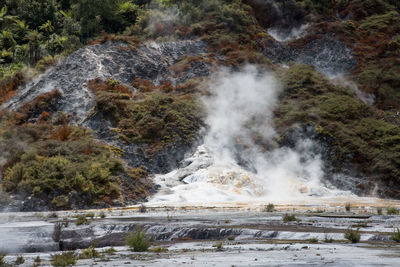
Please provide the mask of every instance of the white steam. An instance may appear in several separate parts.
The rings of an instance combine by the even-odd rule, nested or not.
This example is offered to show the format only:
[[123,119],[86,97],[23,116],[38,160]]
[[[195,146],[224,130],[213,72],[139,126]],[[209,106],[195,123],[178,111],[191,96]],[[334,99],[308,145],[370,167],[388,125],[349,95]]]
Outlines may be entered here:
[[341,86],[347,88],[351,90],[356,94],[357,98],[364,102],[365,103],[371,105],[373,105],[375,101],[375,96],[372,94],[362,91],[358,88],[357,84],[349,80],[343,75],[328,75],[328,77],[332,80],[333,84]]
[[210,86],[210,90],[211,96],[203,99],[208,115],[206,122],[209,127],[209,131],[205,139],[205,145],[212,153],[216,162],[219,163],[234,162],[234,155],[232,154],[235,150],[234,146],[238,141],[244,145],[248,145],[253,149],[253,142],[252,134],[257,133],[262,134],[263,139],[271,139],[275,134],[274,128],[269,125],[272,118],[272,112],[275,105],[279,86],[274,78],[268,74],[258,74],[256,67],[248,66],[243,72],[232,74],[225,70],[219,73]]
[[162,185],[162,190],[153,198],[152,202],[182,202],[187,203],[240,201],[253,200],[286,201],[312,196],[330,196],[343,193],[324,187],[320,182],[323,177],[322,162],[319,155],[313,152],[315,145],[310,139],[298,140],[294,148],[278,147],[276,141],[276,135],[273,125],[273,112],[280,89],[279,84],[272,74],[258,71],[254,66],[249,66],[240,72],[230,72],[226,70],[221,71],[214,76],[209,86],[209,96],[202,98],[208,114],[206,121],[208,128],[208,132],[204,140],[204,144],[197,149],[196,153],[185,161],[185,167],[176,170],[166,175],[160,175],[156,176],[156,182]]
[[306,30],[308,29],[309,25],[310,24],[304,24],[297,27],[294,27],[290,29],[283,29],[280,27],[274,27],[267,30],[268,34],[273,37],[276,41],[281,42],[287,42],[295,40],[303,37],[307,34]]

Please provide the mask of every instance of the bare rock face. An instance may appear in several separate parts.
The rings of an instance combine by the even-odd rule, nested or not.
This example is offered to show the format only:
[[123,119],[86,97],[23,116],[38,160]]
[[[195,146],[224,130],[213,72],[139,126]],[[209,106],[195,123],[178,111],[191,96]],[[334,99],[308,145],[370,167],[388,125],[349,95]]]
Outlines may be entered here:
[[299,48],[292,46],[288,43],[284,43],[271,41],[264,49],[264,55],[271,59],[273,63],[281,63],[283,64],[292,62],[314,66],[319,71],[328,75],[336,75],[348,73],[356,65],[356,61],[352,54],[352,50],[344,45],[340,40],[333,36],[328,35],[320,38],[313,39],[304,46]]
[[[175,83],[183,82],[192,77],[190,70],[182,77],[175,77],[167,68],[188,55],[195,56],[208,52],[205,43],[198,41],[189,41],[167,42],[160,44],[152,42],[144,44],[135,49],[128,48],[128,45],[122,42],[113,42],[109,41],[102,44],[98,44],[80,49],[61,62],[56,66],[19,90],[16,95],[3,105],[3,108],[10,108],[15,109],[23,104],[31,101],[38,96],[56,89],[62,93],[63,95],[59,102],[58,110],[67,113],[72,114],[75,122],[79,123],[86,119],[87,113],[94,105],[94,99],[92,93],[87,89],[87,84],[91,79],[100,78],[106,79],[111,78],[127,84],[133,81],[134,78],[150,79],[155,84],[161,81],[166,80]],[[202,68],[194,70],[197,75],[208,75],[208,71],[203,65]]]

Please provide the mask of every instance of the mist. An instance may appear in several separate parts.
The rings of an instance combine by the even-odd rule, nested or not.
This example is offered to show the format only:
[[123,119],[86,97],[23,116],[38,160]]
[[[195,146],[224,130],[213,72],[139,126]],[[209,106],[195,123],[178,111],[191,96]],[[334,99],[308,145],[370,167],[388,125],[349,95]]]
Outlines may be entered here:
[[208,85],[208,95],[201,99],[206,110],[207,116],[206,120],[207,132],[204,138],[204,144],[197,149],[196,153],[186,160],[183,168],[176,170],[169,174],[156,177],[156,181],[169,190],[161,191],[154,197],[153,201],[206,202],[259,200],[282,201],[297,200],[305,197],[318,196],[330,196],[343,193],[324,185],[323,163],[320,156],[313,148],[318,145],[309,139],[299,139],[293,148],[279,146],[277,141],[279,137],[274,128],[273,115],[282,88],[273,73],[259,70],[254,66],[247,66],[240,71],[233,71],[222,69],[213,75]]
[[221,71],[212,78],[213,82],[209,83],[209,91],[211,95],[202,99],[207,111],[207,116],[206,123],[209,127],[208,133],[205,138],[205,146],[213,153],[216,163],[231,163],[235,162],[235,154],[236,146],[240,142],[242,147],[246,147],[254,152],[254,143],[252,135],[259,134],[265,140],[271,140],[275,135],[275,131],[271,124],[273,110],[276,103],[279,90],[279,86],[276,80],[272,75],[265,73],[259,73],[254,66],[247,66],[242,72],[232,73],[225,69]]
[[352,81],[347,78],[343,75],[331,75],[327,74],[328,78],[331,79],[331,80],[333,84],[347,88],[351,90],[355,93],[356,97],[362,101],[366,104],[373,105],[375,101],[375,97],[374,95],[360,90],[355,82]]

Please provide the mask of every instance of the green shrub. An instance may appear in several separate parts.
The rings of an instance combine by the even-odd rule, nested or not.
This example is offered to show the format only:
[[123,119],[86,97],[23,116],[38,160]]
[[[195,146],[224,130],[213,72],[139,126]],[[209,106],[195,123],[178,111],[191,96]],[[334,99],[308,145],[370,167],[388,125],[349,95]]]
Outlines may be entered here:
[[[79,127],[69,127],[67,139],[60,140],[57,136],[60,132],[59,127],[44,124],[13,126],[3,129],[0,123],[0,134],[9,135],[11,139],[3,139],[0,143],[13,156],[9,161],[9,166],[3,173],[3,189],[10,193],[21,192],[43,199],[55,209],[67,209],[78,199],[69,199],[69,193],[76,192],[84,200],[86,205],[90,205],[105,198],[114,199],[120,195],[119,186],[114,178],[124,173],[121,161],[115,157],[111,149],[94,141],[89,132]],[[30,147],[26,151],[15,145],[20,142],[26,143]]]
[[354,230],[350,228],[349,230],[348,228],[344,234],[344,238],[352,242],[353,243],[358,243],[360,241],[361,235],[359,231],[359,229],[355,230]]
[[99,253],[96,251],[94,246],[90,246],[89,248],[83,250],[80,255],[79,258],[84,259],[88,259],[97,258],[99,257]]
[[151,249],[149,249],[149,252],[159,253],[163,253],[168,252],[168,249],[164,247],[155,247]]
[[139,95],[135,101],[121,94],[100,91],[96,93],[96,100],[97,110],[112,121],[118,129],[121,138],[129,143],[138,142],[147,143],[153,146],[160,146],[177,142],[188,142],[196,137],[201,125],[200,117],[201,111],[199,106],[193,98],[186,96],[182,96],[170,93],[166,94],[158,92],[146,93]]
[[37,256],[34,260],[35,263],[40,263],[41,261],[41,260],[40,256]]
[[307,240],[309,241],[307,242],[314,243],[318,243],[318,239],[316,238],[311,238]]
[[103,253],[109,254],[113,254],[117,251],[112,247],[109,248],[103,251]]
[[77,257],[74,252],[65,252],[61,254],[56,254],[51,256],[51,264],[54,266],[66,267],[70,265],[75,265],[77,261]]
[[361,22],[360,26],[359,27],[361,30],[371,34],[378,31],[386,30],[395,24],[400,22],[399,13],[395,11],[392,11],[385,14],[372,16]]
[[1,253],[0,254],[0,266],[6,266],[6,263],[4,259],[6,255],[7,254]]
[[392,235],[392,240],[396,242],[400,243],[400,229],[398,228],[397,228]]
[[[320,106],[321,110],[321,114],[324,118],[337,121],[344,122],[364,118],[372,115],[373,114],[371,109],[368,105],[357,99],[353,97],[343,95],[327,94],[320,97],[321,104]],[[340,103],[340,105],[337,104]]]
[[130,248],[132,251],[139,252],[147,251],[150,246],[150,243],[148,239],[146,238],[145,233],[145,232],[140,229],[139,229],[134,233],[130,234],[126,239],[126,243]]
[[58,214],[55,212],[51,212],[53,213],[48,214],[47,218],[58,218]]
[[333,238],[328,238],[328,236],[329,235],[325,234],[324,242],[327,243],[333,243],[334,239],[333,241]]
[[61,240],[62,230],[63,224],[58,222],[54,225],[52,237],[53,241],[58,242]]
[[[379,118],[377,111],[356,98],[350,90],[339,86],[335,86],[324,78],[315,73],[312,68],[300,65],[291,68],[282,75],[282,79],[285,89],[281,95],[280,103],[275,112],[275,117],[274,121],[278,132],[284,135],[288,128],[300,126],[314,127],[318,133],[317,140],[323,140],[328,144],[332,152],[331,164],[339,171],[345,164],[355,164],[359,171],[367,175],[380,175],[379,183],[388,184],[398,180],[400,173],[398,163],[400,159],[400,146],[396,145],[400,142],[400,127],[394,123],[389,122]],[[396,190],[385,191],[385,195],[396,196]]]
[[92,212],[88,213],[86,213],[85,216],[86,217],[93,219],[95,216],[96,215]]
[[20,255],[19,257],[18,255],[15,261],[15,265],[20,265],[24,263],[25,261],[24,257]]
[[76,218],[77,218],[76,222],[75,222],[77,226],[82,225],[86,225],[90,224],[90,219],[89,221],[85,215],[77,215]]
[[140,213],[145,213],[147,211],[147,207],[143,204],[141,204],[139,210]]
[[218,242],[213,246],[216,247],[217,251],[222,251],[223,249],[223,243],[224,242],[220,241]]
[[293,214],[285,214],[282,219],[283,219],[283,223],[284,221],[285,223],[294,221],[299,222],[302,220],[298,218]]
[[351,209],[351,203],[346,203],[345,205],[345,209],[348,213]]
[[35,68],[38,72],[43,72],[45,71],[52,66],[53,66],[58,63],[58,59],[50,55],[46,56],[37,62]]
[[266,206],[265,206],[263,211],[266,212],[272,212],[276,209],[275,208],[274,204],[270,203]]
[[399,209],[394,207],[391,207],[387,208],[387,215],[399,215]]
[[382,215],[383,213],[382,208],[380,207],[377,208],[377,213],[378,215]]

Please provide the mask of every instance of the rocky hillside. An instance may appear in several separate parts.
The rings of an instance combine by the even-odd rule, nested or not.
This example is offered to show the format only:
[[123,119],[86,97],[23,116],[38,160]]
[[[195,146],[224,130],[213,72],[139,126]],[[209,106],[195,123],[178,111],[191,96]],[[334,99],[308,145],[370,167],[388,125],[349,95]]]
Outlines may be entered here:
[[[0,75],[0,166],[1,176],[0,205],[8,209],[23,210],[63,209],[118,206],[142,202],[157,191],[158,186],[153,180],[153,174],[166,173],[187,163],[182,162],[202,141],[208,128],[202,100],[213,92],[210,82],[217,71],[225,68],[237,74],[251,63],[260,72],[272,73],[282,86],[274,110],[273,126],[277,134],[272,141],[259,140],[260,133],[253,134],[254,142],[267,151],[277,147],[295,147],[297,139],[306,138],[313,141],[312,150],[322,156],[324,174],[322,180],[344,190],[349,190],[361,196],[373,195],[385,198],[400,198],[400,4],[395,0],[313,1],[282,0],[144,1],[93,1],[89,12],[85,13],[87,1],[45,1],[39,3],[22,0],[2,0],[0,42],[2,46]],[[247,147],[240,140],[236,141],[239,152]],[[258,117],[249,128],[257,129]],[[32,9],[21,9],[22,4]]]

